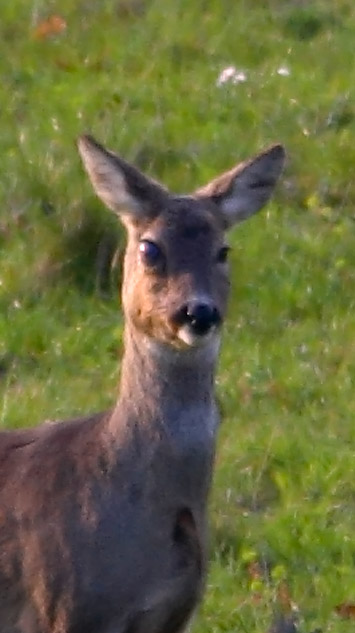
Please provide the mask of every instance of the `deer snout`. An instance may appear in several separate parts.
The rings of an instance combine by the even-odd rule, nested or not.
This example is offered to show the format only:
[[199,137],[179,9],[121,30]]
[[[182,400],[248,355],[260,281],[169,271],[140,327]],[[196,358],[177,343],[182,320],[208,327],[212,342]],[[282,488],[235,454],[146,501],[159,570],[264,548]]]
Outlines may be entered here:
[[193,335],[202,336],[206,334],[214,327],[218,326],[221,322],[221,316],[219,311],[215,305],[210,303],[194,301],[192,301],[182,306],[179,311],[175,315],[174,321],[181,327],[187,326]]

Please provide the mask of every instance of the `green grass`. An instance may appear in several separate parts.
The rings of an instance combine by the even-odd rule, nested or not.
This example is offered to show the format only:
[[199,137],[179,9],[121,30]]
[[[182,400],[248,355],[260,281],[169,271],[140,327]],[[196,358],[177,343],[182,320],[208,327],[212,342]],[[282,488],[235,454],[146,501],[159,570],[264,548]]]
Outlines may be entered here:
[[[211,565],[206,598],[194,631],[239,631],[265,633],[278,609],[288,610],[280,596],[283,581],[298,609],[301,633],[309,633],[317,628],[334,633],[353,631],[353,622],[339,618],[333,607],[346,601],[355,602],[355,237],[354,233],[355,167],[355,10],[352,0],[302,2],[271,0],[267,3],[219,0],[202,1],[72,0],[12,0],[0,8],[0,122],[1,144],[0,213],[0,420],[3,427],[15,427],[103,408],[114,402],[121,349],[122,318],[117,297],[119,268],[116,264],[123,246],[120,229],[95,198],[80,165],[74,142],[78,134],[87,130],[178,192],[190,190],[271,142],[284,142],[289,154],[288,166],[274,203],[262,214],[232,233],[233,292],[218,380],[218,394],[224,414],[211,507]],[[68,23],[65,32],[46,38],[35,37],[38,23],[57,13]],[[247,73],[245,83],[215,86],[220,72],[230,64]],[[290,69],[287,77],[276,72],[281,67]]]

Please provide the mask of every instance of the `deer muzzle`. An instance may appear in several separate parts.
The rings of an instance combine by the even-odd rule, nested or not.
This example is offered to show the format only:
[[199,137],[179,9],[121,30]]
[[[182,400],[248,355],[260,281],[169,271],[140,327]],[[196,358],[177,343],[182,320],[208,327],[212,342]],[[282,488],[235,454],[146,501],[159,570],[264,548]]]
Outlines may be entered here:
[[175,314],[173,319],[178,328],[178,335],[187,345],[200,344],[205,337],[213,332],[222,323],[221,315],[217,307],[212,303],[197,301],[190,301],[182,306]]

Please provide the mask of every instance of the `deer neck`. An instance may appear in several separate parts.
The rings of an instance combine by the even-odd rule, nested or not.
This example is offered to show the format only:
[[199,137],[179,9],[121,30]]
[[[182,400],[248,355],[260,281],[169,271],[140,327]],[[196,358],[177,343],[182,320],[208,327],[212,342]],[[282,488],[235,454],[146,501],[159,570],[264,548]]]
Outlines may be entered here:
[[136,428],[157,425],[176,436],[188,426],[191,433],[194,427],[198,427],[201,434],[204,432],[214,436],[218,418],[216,411],[214,392],[214,378],[219,346],[218,337],[211,338],[210,342],[201,347],[184,350],[176,350],[164,344],[153,341],[138,331],[131,323],[126,322],[124,335],[125,349],[122,361],[119,397],[117,408],[118,418],[124,418],[134,422]]

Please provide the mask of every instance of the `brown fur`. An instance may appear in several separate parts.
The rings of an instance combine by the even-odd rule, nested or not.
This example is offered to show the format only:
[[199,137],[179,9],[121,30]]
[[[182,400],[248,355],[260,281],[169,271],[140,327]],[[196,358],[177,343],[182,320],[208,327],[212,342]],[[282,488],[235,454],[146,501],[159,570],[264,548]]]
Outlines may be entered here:
[[[243,198],[238,211],[245,218],[247,199],[251,214],[260,207],[260,191],[254,196],[255,180],[271,191],[280,171],[284,153],[276,147],[238,173],[242,192],[228,177],[226,186],[218,185],[208,197],[204,189],[192,197],[175,197],[88,137],[80,142],[80,150],[94,187],[106,203],[120,215],[129,232],[122,293],[125,318],[125,350],[122,362],[119,398],[113,410],[77,420],[39,426],[32,430],[0,433],[0,633],[178,633],[184,628],[202,595],[206,566],[206,507],[212,472],[218,416],[214,397],[213,382],[218,349],[218,327],[186,344],[174,315],[189,298],[208,297],[224,319],[229,285],[227,266],[215,259],[224,242],[223,227],[238,221],[229,196]],[[164,254],[164,268],[148,268],[139,253],[139,242],[146,238],[159,244]]]

